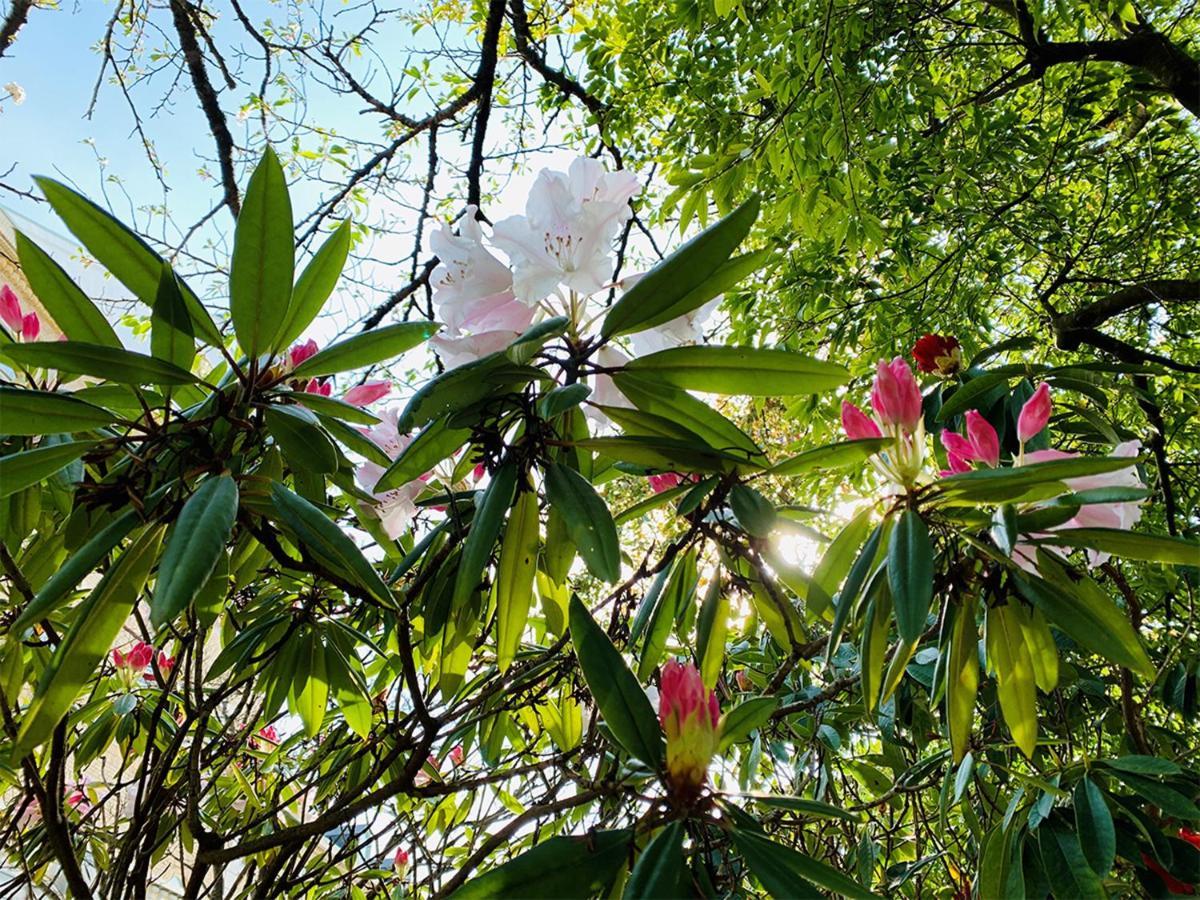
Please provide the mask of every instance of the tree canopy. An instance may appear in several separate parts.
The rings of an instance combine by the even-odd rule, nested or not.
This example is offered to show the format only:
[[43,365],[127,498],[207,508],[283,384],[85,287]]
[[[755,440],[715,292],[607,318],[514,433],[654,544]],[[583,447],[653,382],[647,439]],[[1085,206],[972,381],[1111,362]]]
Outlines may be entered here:
[[[1197,763],[1199,388],[1200,21],[1191,2],[609,0],[327,4],[316,0],[115,0],[85,56],[57,61],[104,129],[94,142],[99,168],[57,161],[50,146],[0,167],[0,187],[19,227],[0,244],[0,890],[141,898],[150,886],[184,897],[1093,897],[1189,895],[1200,885],[1200,767]],[[40,103],[27,48],[88,13],[39,0],[4,0],[0,17],[0,124]]]

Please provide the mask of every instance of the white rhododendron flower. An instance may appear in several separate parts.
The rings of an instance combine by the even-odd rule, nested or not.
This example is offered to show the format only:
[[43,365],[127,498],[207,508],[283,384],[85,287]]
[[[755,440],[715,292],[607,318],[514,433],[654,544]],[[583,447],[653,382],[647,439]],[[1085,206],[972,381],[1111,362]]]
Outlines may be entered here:
[[562,285],[584,296],[596,292],[610,279],[612,242],[632,213],[629,202],[639,189],[637,177],[626,171],[607,172],[599,161],[581,157],[572,163],[568,173],[542,170],[529,195],[525,215],[509,217],[496,224],[492,241],[509,255],[513,265],[515,295],[532,306],[555,292]]
[[464,330],[475,331],[491,330],[496,326],[488,319],[515,301],[512,291],[513,278],[510,269],[483,245],[484,232],[477,218],[478,207],[470,204],[458,222],[458,235],[443,226],[430,235],[431,248],[439,259],[439,264],[432,274],[433,299],[440,319],[452,335]]
[[20,105],[26,100],[26,93],[24,89],[19,83],[14,82],[10,82],[3,85],[4,89],[12,100],[15,105]]
[[[417,513],[416,500],[425,487],[423,479],[418,479],[394,489],[378,493],[373,491],[386,469],[373,461],[367,460],[357,466],[355,476],[361,487],[366,491],[374,494],[376,502],[372,510],[379,519],[386,534],[394,540],[406,531]],[[389,458],[394,460],[412,440],[412,436],[400,434],[397,427],[399,410],[392,409],[380,413],[381,422],[368,429],[361,429],[362,433],[378,445]]]

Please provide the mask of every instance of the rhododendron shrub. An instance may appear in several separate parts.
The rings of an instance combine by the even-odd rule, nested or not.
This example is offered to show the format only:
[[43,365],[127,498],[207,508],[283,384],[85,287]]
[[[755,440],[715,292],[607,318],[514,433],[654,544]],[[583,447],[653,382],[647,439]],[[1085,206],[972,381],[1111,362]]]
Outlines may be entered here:
[[[268,151],[245,188],[222,303],[208,304],[125,226],[67,186],[41,178],[45,199],[91,255],[148,308],[149,347],[128,347],[84,292],[52,277],[29,241],[21,255],[40,305],[65,340],[37,340],[40,324],[9,291],[0,294],[0,408],[3,608],[0,674],[10,863],[28,883],[63,883],[73,895],[119,896],[174,877],[187,896],[510,896],[898,896],[917,866],[949,865],[958,896],[1064,895],[1065,870],[1082,897],[1114,883],[1186,886],[1200,783],[1165,731],[1140,728],[1135,704],[1170,684],[1184,707],[1195,682],[1139,632],[1144,603],[1125,573],[1141,565],[1182,605],[1195,577],[1196,542],[1148,528],[1156,489],[1138,433],[1093,428],[1069,394],[1106,370],[1006,362],[1004,345],[969,358],[958,338],[930,332],[911,347],[812,358],[780,346],[727,343],[715,314],[722,297],[774,257],[753,232],[760,205],[753,196],[634,277],[622,271],[616,244],[641,201],[638,177],[588,158],[535,178],[521,214],[492,221],[475,205],[431,231],[430,321],[397,321],[327,342],[308,335],[348,256],[348,223],[297,267],[288,190],[279,161]],[[871,834],[900,798],[929,790],[926,815],[964,830],[884,865]],[[1084,740],[1061,728],[1061,705],[1081,691],[1130,732]],[[988,801],[988,822],[952,811],[971,791]],[[788,409],[786,435],[760,427],[775,409]],[[855,788],[832,776],[855,770]]]

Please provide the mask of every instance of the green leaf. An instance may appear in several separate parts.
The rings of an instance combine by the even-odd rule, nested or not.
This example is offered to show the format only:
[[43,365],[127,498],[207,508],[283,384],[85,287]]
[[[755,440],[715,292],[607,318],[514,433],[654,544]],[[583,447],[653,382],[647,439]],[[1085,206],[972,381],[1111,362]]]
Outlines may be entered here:
[[538,494],[531,487],[520,493],[512,509],[503,538],[496,577],[497,631],[497,663],[500,671],[505,672],[511,664],[524,631],[533,596],[533,586],[540,543]]
[[89,431],[112,424],[118,417],[105,409],[64,394],[55,393],[4,386],[0,386],[0,435],[28,436]]
[[292,209],[285,176],[279,159],[268,145],[247,186],[236,225],[229,277],[230,311],[235,333],[244,352],[252,359],[277,348],[275,341],[282,333],[289,314],[294,274],[294,237]]
[[61,602],[131,531],[148,516],[167,493],[168,487],[163,487],[144,500],[142,510],[130,507],[117,514],[100,530],[75,551],[41,587],[30,603],[10,627],[10,633],[18,634],[35,622],[51,614]]
[[512,503],[517,481],[517,469],[515,463],[506,462],[493,474],[490,482],[478,502],[457,568],[452,599],[452,608],[456,611],[479,585],[483,571],[492,553],[507,511]]
[[726,712],[720,722],[718,752],[722,753],[735,743],[745,738],[768,722],[778,707],[779,701],[774,697],[754,697],[743,702]]
[[1124,784],[1159,809],[1166,815],[1189,821],[1200,821],[1200,810],[1190,797],[1153,779],[1118,769],[1115,774]]
[[[148,306],[154,305],[164,261],[144,240],[104,210],[70,188],[52,179],[38,176],[34,179],[55,211],[71,231],[98,262]],[[184,295],[196,334],[212,346],[220,346],[223,340],[211,316],[191,290],[183,285]]]
[[834,818],[853,823],[862,823],[862,815],[823,802],[811,799],[791,796],[760,793],[744,793],[739,795],[760,804],[774,808],[783,809],[818,818]]
[[[872,531],[849,570],[840,590],[836,592],[836,603],[826,653],[826,665],[831,660],[840,643],[843,632],[865,584],[875,566],[884,534],[890,523],[886,519]],[[830,557],[832,549],[853,524],[853,519],[825,553],[814,578],[828,596],[836,590],[840,576],[832,566],[828,569],[822,570],[825,558]]]
[[1047,542],[1083,549],[1091,549],[1131,559],[1185,566],[1200,566],[1200,543],[1170,536],[1141,534],[1120,529],[1106,528],[1075,528],[1054,530],[1045,537]]
[[552,419],[577,406],[590,395],[591,389],[583,383],[575,383],[554,388],[541,397],[538,403],[538,413],[542,418],[547,420]]
[[159,568],[151,605],[151,622],[156,629],[175,619],[191,602],[208,581],[225,549],[237,515],[239,496],[237,484],[229,474],[206,478],[187,500],[172,527]]
[[423,342],[436,333],[440,326],[435,323],[421,322],[410,322],[391,325],[358,334],[323,349],[296,367],[292,374],[297,378],[311,378],[334,374],[365,367],[386,360],[391,360]]
[[450,428],[448,424],[448,416],[431,422],[403,449],[382,475],[374,490],[378,493],[395,488],[421,477],[455,452],[470,438],[471,430]]
[[[1013,577],[1020,593],[1042,611],[1047,618],[1080,645],[1149,678],[1153,678],[1156,671],[1127,618],[1112,602],[1100,587],[1089,580],[1059,584],[1029,575]],[[1039,567],[1045,573],[1050,562],[1043,563],[1044,553],[1039,553]]]
[[708,690],[714,689],[724,662],[727,649],[726,640],[730,610],[730,597],[722,588],[719,569],[713,574],[697,619],[697,654],[702,681]]
[[415,393],[406,406],[397,421],[397,429],[403,434],[416,427],[422,427],[434,419],[469,406],[500,390],[526,383],[545,374],[541,370],[514,365],[502,351],[446,371],[429,381]]
[[964,384],[958,387],[942,405],[937,415],[937,420],[943,422],[976,406],[980,402],[994,389],[1002,385],[1007,387],[1007,383],[1014,377],[1013,367],[1004,367],[998,370],[982,374],[972,378]]
[[327,709],[329,688],[326,666],[326,654],[323,642],[315,631],[310,631],[303,641],[301,652],[297,654],[291,694],[293,710],[299,717],[309,738],[315,737],[320,730]]
[[379,417],[365,409],[353,405],[336,398],[305,391],[284,391],[281,395],[317,414],[321,418],[335,418],[348,422],[365,425],[374,425],[382,421]]
[[339,649],[334,640],[329,640],[325,645],[325,671],[336,702],[349,728],[361,739],[366,740],[370,735],[373,711],[370,699],[360,681],[355,677],[346,658]]
[[1107,896],[1099,876],[1092,870],[1083,854],[1077,834],[1047,824],[1035,832],[1036,840],[1043,869],[1055,896],[1075,900],[1098,900]]
[[192,324],[179,282],[170,266],[164,265],[151,317],[151,352],[155,358],[168,362],[185,371],[190,371],[195,355],[195,346]]
[[24,344],[13,344],[3,348],[4,355],[27,367],[49,368],[80,375],[88,375],[123,384],[179,385],[200,382],[198,377],[174,364],[154,357],[103,345],[72,341],[46,341]]
[[784,350],[719,346],[684,346],[661,351],[633,360],[625,366],[625,371],[649,375],[680,388],[720,394],[739,394],[755,396],[782,396],[823,392],[845,384],[850,375],[843,366]]
[[627,372],[619,372],[613,376],[613,382],[629,401],[641,411],[665,418],[699,437],[705,444],[718,451],[756,463],[765,463],[765,457],[762,451],[746,433],[710,405],[677,388],[651,377],[633,375]]
[[783,898],[820,897],[809,885],[826,889],[840,896],[855,898],[872,898],[876,896],[849,877],[824,863],[749,830],[738,829],[730,832],[731,840],[752,872],[771,896]]
[[1162,775],[1169,776],[1181,774],[1182,770],[1179,765],[1170,760],[1158,757],[1139,755],[1128,755],[1108,760],[1100,760],[1100,764],[1122,771],[1144,775]]
[[688,890],[685,886],[688,881],[682,845],[684,834],[683,823],[674,821],[665,826],[649,843],[638,858],[622,895],[623,900],[669,900],[688,895]]
[[[743,459],[698,445],[698,438],[685,439],[674,437],[635,434],[612,437],[586,438],[572,442],[571,446],[583,448],[619,461],[654,469],[687,473],[702,472],[727,472],[745,463]],[[647,414],[611,407],[596,407],[626,429],[633,420],[632,416],[643,417]]]
[[595,621],[578,596],[573,594],[569,605],[569,625],[572,641],[586,683],[611,734],[627,751],[654,769],[661,767],[663,760],[663,738],[657,717],[645,692],[607,636]]
[[904,641],[912,643],[918,640],[925,628],[933,593],[933,550],[926,524],[915,510],[904,510],[892,531],[888,551],[888,581],[892,594],[899,634]]
[[1073,804],[1077,831],[1083,853],[1094,872],[1101,877],[1106,876],[1111,869],[1115,859],[1116,847],[1115,829],[1111,813],[1105,801],[1103,793],[1095,783],[1085,776],[1078,781],[1073,792]]
[[122,344],[108,320],[59,265],[41,248],[21,232],[16,231],[16,245],[22,273],[27,279],[34,294],[44,306],[53,321],[69,339],[94,343],[119,348]]
[[1037,742],[1036,686],[1032,663],[1020,624],[1009,604],[987,609],[986,626],[987,667],[996,675],[998,696],[1002,713],[1017,746],[1027,758],[1032,758]]
[[[846,524],[826,549],[813,572],[813,580],[821,590],[821,599],[809,598],[809,614],[816,616],[825,614],[831,602],[825,598],[832,598],[843,581],[848,575],[856,558],[854,554],[864,542],[868,535],[872,511],[869,507],[861,510]],[[869,571],[869,562],[866,570],[862,572],[863,579]]]
[[737,484],[732,487],[729,496],[730,506],[738,522],[747,533],[757,538],[768,538],[773,531],[777,520],[777,513],[774,507],[759,491],[742,484]]
[[72,441],[52,444],[45,444],[34,449],[17,452],[0,458],[0,499],[45,480],[82,456],[95,445],[96,441]]
[[349,575],[371,595],[388,607],[394,606],[394,601],[390,590],[350,537],[315,505],[291,492],[281,484],[272,484],[272,502],[282,521],[290,527],[303,544],[323,560]]
[[711,292],[701,289],[722,266],[747,235],[759,211],[760,201],[755,195],[719,221],[684,244],[650,270],[613,305],[605,317],[601,332],[605,338],[638,331],[680,316],[697,308],[723,291],[725,286],[714,285]]
[[961,761],[966,754],[973,722],[979,679],[979,636],[974,600],[968,600],[956,611],[951,636],[946,675],[946,704],[949,734],[955,763]]
[[345,220],[332,232],[302,271],[293,288],[287,314],[280,333],[273,342],[273,347],[284,348],[296,341],[316,318],[334,289],[345,265],[351,244],[352,230],[351,221]]
[[950,476],[937,482],[936,491],[949,500],[985,503],[1015,503],[1033,489],[1055,484],[1071,478],[1107,473],[1129,467],[1135,463],[1128,458],[1100,457],[1081,457],[1036,463],[1010,468],[982,469]]
[[618,580],[620,573],[620,548],[615,525],[608,507],[591,486],[579,473],[558,463],[548,463],[545,470],[545,483],[548,502],[561,513],[572,541],[592,574],[604,581],[612,583]]
[[681,611],[692,603],[698,580],[696,552],[692,550],[676,558],[670,570],[670,575],[658,596],[648,623],[637,670],[638,681],[646,681],[657,667],[665,650],[667,640]]
[[583,837],[553,837],[538,844],[528,851],[468,882],[450,896],[450,900],[500,900],[504,898],[528,898],[532,900],[579,900],[600,895],[608,886],[625,863],[633,835],[631,830],[595,831]]
[[83,686],[92,676],[130,615],[157,557],[163,534],[161,526],[145,530],[121,556],[80,607],[74,620],[39,679],[34,696],[23,717],[15,744],[14,755],[19,758],[48,739],[59,722],[67,713]]
[[330,474],[337,471],[338,461],[336,448],[320,426],[319,422],[313,413],[302,407],[291,405],[272,405],[267,408],[265,415],[267,430],[276,441],[290,465],[301,471],[317,474]]
[[891,438],[868,438],[830,444],[810,449],[788,459],[780,462],[768,469],[768,473],[783,476],[794,476],[814,469],[839,468],[860,463],[881,450],[885,449],[895,441]]

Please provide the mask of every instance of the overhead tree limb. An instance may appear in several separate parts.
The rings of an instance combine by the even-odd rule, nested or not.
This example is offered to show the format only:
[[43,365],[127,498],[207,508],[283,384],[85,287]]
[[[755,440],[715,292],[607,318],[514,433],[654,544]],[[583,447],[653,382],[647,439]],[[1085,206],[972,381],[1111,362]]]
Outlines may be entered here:
[[224,192],[223,199],[233,215],[237,216],[240,210],[240,197],[233,165],[233,155],[234,143],[218,101],[218,97],[205,68],[203,55],[199,44],[197,27],[193,17],[195,10],[187,0],[171,0],[170,5],[176,30],[193,85],[217,146],[218,160]]
[[33,7],[34,0],[12,0],[9,10],[0,26],[0,57],[3,57],[7,49],[15,40],[17,33],[26,22],[29,12]]
[[1157,279],[1127,286],[1109,294],[1073,312],[1058,316],[1055,321],[1055,329],[1060,332],[1069,332],[1076,329],[1097,327],[1109,319],[1128,311],[1147,305],[1173,303],[1200,303],[1200,281],[1185,279]]
[[474,80],[478,93],[478,100],[472,138],[472,150],[467,173],[468,193],[468,204],[479,206],[481,202],[481,181],[487,131],[490,116],[497,63],[499,35],[504,16],[505,0],[490,0],[482,41],[480,62]]

